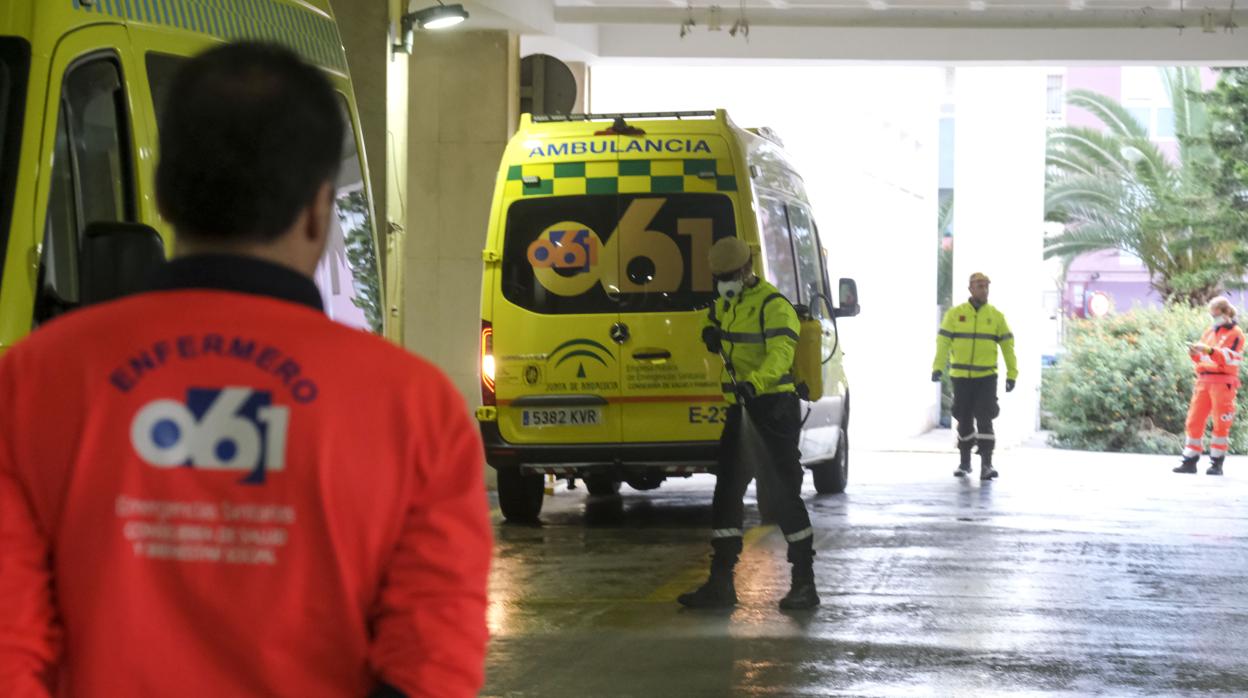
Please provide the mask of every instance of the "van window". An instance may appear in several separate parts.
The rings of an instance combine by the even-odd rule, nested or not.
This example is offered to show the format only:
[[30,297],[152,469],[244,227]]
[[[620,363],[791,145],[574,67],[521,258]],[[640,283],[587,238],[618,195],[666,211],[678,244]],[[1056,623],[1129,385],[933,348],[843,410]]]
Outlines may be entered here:
[[50,192],[39,278],[39,297],[36,302],[35,322],[43,322],[78,303],[78,255],[84,230],[89,223],[135,220],[131,154],[129,146],[129,121],[120,66],[113,55],[102,55],[80,61],[69,68],[64,79],[57,118]]
[[828,316],[828,306],[831,302],[825,283],[820,245],[813,220],[808,209],[803,206],[790,204],[788,208],[789,218],[797,269],[798,295],[792,302],[807,305],[815,318],[823,318]]
[[556,196],[516,201],[508,207],[501,273],[503,297],[520,307],[542,314],[640,313],[689,311],[709,304],[715,298],[709,269],[708,252],[715,240],[736,235],[732,201],[723,194],[676,193],[664,195],[645,194]]
[[793,303],[798,303],[796,263],[790,238],[788,217],[784,203],[777,199],[762,196],[759,201],[759,223],[763,241],[763,249],[769,280]]
[[0,38],[0,273],[3,269],[14,205],[15,189],[17,176],[22,135],[22,112],[25,100],[25,93],[30,51],[29,44],[17,38]]
[[327,313],[334,320],[379,334],[383,331],[383,316],[381,284],[371,211],[349,107],[345,97],[339,94],[342,114],[346,128],[344,134],[343,157],[336,183],[335,216],[331,221],[329,243],[316,273]]
[[153,104],[153,112],[156,116],[158,127],[162,123],[168,94],[174,77],[178,69],[187,58],[179,56],[148,52],[145,59],[148,81],[150,87]]
[[[370,201],[367,194],[349,103],[344,95],[339,94],[341,112],[346,128],[344,133],[343,156],[336,185],[335,216],[331,221],[330,237],[325,256],[318,267],[315,276],[327,314],[333,319],[348,325],[380,334],[383,330],[383,313],[381,283]],[[169,89],[178,69],[187,58],[168,54],[148,53],[145,60],[157,124],[162,123]]]

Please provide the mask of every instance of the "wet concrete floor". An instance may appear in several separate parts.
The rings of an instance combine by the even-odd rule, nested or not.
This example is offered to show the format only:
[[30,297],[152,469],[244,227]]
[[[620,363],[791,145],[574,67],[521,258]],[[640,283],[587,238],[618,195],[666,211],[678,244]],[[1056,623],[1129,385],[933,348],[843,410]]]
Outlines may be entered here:
[[806,499],[816,530],[816,568],[823,604],[812,612],[782,614],[775,605],[789,585],[783,538],[773,526],[760,526],[752,499],[747,501],[747,545],[736,577],[740,604],[734,612],[692,612],[679,608],[674,597],[705,579],[712,476],[669,482],[656,491],[589,499],[583,487],[547,496],[540,528],[498,523],[490,621],[492,635],[485,696],[785,696],[1248,695],[1248,458],[1229,458],[1226,477],[1171,474],[1174,458],[1017,448],[998,455],[1001,479],[989,485],[952,478],[955,454],[854,452],[848,494],[819,497],[806,477]]

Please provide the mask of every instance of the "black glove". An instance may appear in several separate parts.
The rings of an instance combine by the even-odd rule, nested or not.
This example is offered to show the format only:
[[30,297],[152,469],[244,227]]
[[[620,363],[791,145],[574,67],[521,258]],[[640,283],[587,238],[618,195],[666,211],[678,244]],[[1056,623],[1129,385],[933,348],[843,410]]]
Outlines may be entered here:
[[708,326],[702,330],[702,340],[706,347],[708,352],[716,354],[721,353],[722,349],[721,332],[718,327]]
[[752,400],[758,395],[755,387],[750,381],[742,381],[736,384],[736,394],[739,402],[743,404]]
[[941,382],[942,372],[940,371],[933,371],[931,375],[931,382]]
[[1011,392],[1015,388],[1016,382],[1014,379],[1007,379],[1005,384],[1006,388],[1005,389],[1007,393]]

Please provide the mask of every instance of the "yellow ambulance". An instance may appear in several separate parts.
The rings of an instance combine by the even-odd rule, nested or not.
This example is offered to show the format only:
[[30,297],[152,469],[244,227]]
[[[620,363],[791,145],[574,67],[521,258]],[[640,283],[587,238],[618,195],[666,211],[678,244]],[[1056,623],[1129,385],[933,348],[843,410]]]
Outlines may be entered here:
[[0,352],[35,327],[66,311],[133,291],[170,246],[169,230],[159,218],[154,198],[159,116],[171,78],[181,62],[221,41],[248,39],[283,43],[323,69],[338,91],[349,123],[330,249],[317,275],[328,312],[340,321],[381,332],[383,317],[370,194],[345,53],[328,0],[0,0]]
[[727,408],[720,391],[721,358],[708,353],[700,340],[700,322],[715,295],[707,254],[715,240],[736,235],[752,246],[757,270],[818,325],[822,395],[810,404],[800,449],[820,492],[843,492],[848,474],[849,395],[835,319],[858,313],[857,291],[851,278],[839,281],[839,303],[832,302],[827,259],[802,181],[771,131],[739,129],[722,110],[699,112],[522,117],[519,130],[507,146],[497,180],[485,250],[480,344],[482,404],[477,413],[490,465],[497,470],[500,505],[507,520],[534,520],[540,513],[544,491],[543,474],[583,480],[592,495],[614,494],[624,481],[639,491],[658,487],[665,479],[712,471]]

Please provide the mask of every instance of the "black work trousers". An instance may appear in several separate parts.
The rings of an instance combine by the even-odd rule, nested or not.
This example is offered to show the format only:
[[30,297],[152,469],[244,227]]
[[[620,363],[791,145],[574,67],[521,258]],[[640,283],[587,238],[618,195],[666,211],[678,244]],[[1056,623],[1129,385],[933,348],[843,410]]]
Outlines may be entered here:
[[992,452],[995,446],[995,434],[992,422],[1000,413],[997,392],[997,374],[988,376],[973,378],[952,378],[953,392],[952,416],[957,420],[958,445],[963,464],[969,464],[971,450],[977,445],[984,464],[991,464]]
[[766,481],[764,490],[773,502],[778,524],[790,544],[809,547],[813,532],[807,510],[801,496],[801,487],[804,473],[800,461],[799,443],[801,431],[800,404],[795,393],[785,393],[759,396],[749,402],[747,409],[760,441],[762,454],[752,458],[750,444],[744,443],[742,409],[740,404],[730,406],[720,443],[719,467],[712,508],[713,539],[741,538],[744,518],[743,497],[753,476]]

